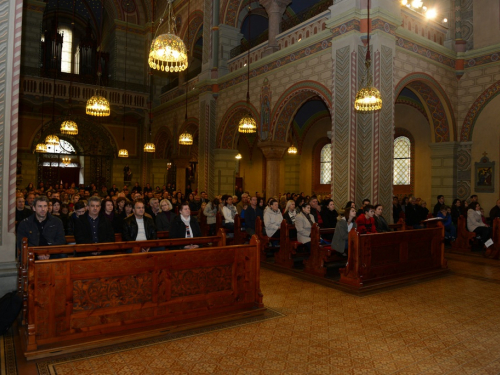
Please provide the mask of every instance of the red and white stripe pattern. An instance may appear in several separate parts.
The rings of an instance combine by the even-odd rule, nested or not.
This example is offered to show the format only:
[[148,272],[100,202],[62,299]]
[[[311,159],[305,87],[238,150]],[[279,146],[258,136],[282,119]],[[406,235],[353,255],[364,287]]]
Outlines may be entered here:
[[15,226],[15,211],[16,183],[17,161],[18,135],[18,123],[20,80],[21,52],[22,28],[23,0],[15,0],[15,9],[9,10],[15,12],[15,18],[13,31],[14,41],[14,49],[12,57],[12,85],[10,90],[11,94],[10,108],[7,104],[5,109],[11,111],[10,124],[10,144],[9,167],[8,195],[10,204],[9,205],[9,213],[8,232],[14,232]]
[[[349,200],[355,200],[356,192],[356,166],[357,152],[356,148],[357,132],[356,126],[357,116],[352,104],[350,109],[350,124],[351,122],[350,130],[350,134],[349,145],[350,143],[349,158],[350,164],[349,171],[350,169],[349,178],[350,183],[349,186]],[[357,89],[357,54],[353,51],[351,54],[351,98],[350,103],[354,103],[356,95]]]
[[[379,171],[380,159],[380,116],[379,112],[375,112],[374,117],[373,155],[373,202],[375,203],[379,201],[379,177],[380,169]],[[380,51],[376,51],[374,61],[374,86],[380,90]]]

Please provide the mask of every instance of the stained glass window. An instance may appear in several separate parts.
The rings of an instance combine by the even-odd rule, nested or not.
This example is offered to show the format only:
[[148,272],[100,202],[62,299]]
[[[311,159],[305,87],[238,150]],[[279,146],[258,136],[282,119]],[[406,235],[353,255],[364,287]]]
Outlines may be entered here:
[[327,144],[322,148],[320,156],[320,184],[331,184],[332,177],[331,164],[331,154],[332,156],[331,144]]
[[71,144],[65,140],[61,139],[58,145],[47,145],[47,153],[66,154],[75,154],[76,152],[72,144]]
[[404,136],[399,136],[394,141],[394,174],[393,185],[410,185],[411,159],[411,144],[410,139]]
[[72,53],[72,31],[67,28],[63,28],[58,31],[63,32],[63,43],[61,57],[61,72],[67,73],[71,73]]

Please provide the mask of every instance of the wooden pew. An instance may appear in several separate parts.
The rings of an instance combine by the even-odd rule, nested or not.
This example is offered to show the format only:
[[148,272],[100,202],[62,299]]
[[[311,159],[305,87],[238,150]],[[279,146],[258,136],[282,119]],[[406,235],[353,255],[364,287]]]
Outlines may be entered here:
[[493,220],[492,227],[492,239],[494,243],[491,247],[487,249],[485,253],[485,257],[488,257],[494,259],[499,259],[500,255],[500,218],[496,218]]
[[266,258],[266,251],[265,251],[269,246],[269,240],[270,238],[264,234],[264,224],[262,219],[258,216],[256,217],[255,228],[255,235],[257,236],[261,243],[261,257],[264,261]]
[[207,215],[206,217],[203,213],[199,216],[201,217],[200,222],[200,227],[203,238],[204,237],[208,236],[209,232],[209,226],[207,222]]
[[348,261],[346,267],[341,270],[340,284],[356,292],[370,290],[383,286],[388,286],[421,278],[438,275],[447,271],[447,264],[444,258],[444,227],[439,221],[435,228],[431,228],[384,233],[359,235],[354,228],[350,231],[348,242]]
[[406,229],[406,224],[404,218],[400,217],[400,218],[397,223],[393,224],[389,224],[388,226],[395,231],[407,230]]
[[[169,231],[158,231],[157,234],[158,239],[163,239],[168,238],[169,234]],[[75,243],[76,241],[74,236],[72,235],[68,235],[70,236],[65,236],[66,242],[68,244]],[[122,242],[122,234],[120,233],[115,233],[115,242]]]
[[[220,247],[226,246],[226,238],[225,233],[222,229],[217,236],[182,239],[168,239],[168,231],[160,232],[166,238],[155,240],[107,243],[95,244],[65,245],[57,246],[37,247],[37,249],[45,249],[48,254],[65,254],[72,255],[78,253],[89,253],[103,251],[125,251],[131,249],[135,253],[140,252],[142,247],[159,247],[163,246],[168,247],[187,245],[191,244],[219,246]],[[28,261],[27,254],[28,244],[23,241],[23,249],[18,251],[18,293],[22,291],[23,287],[26,283],[28,274]],[[101,256],[110,256],[103,253]]]
[[476,233],[468,231],[466,224],[468,219],[462,215],[460,215],[457,222],[457,237],[455,241],[451,242],[451,246],[454,251],[471,252],[472,247],[471,246],[471,241],[476,237]]
[[91,245],[71,245],[28,248],[24,238],[24,255],[28,272],[22,292],[26,293],[21,321],[19,326],[22,349],[26,357],[31,359],[155,336],[169,332],[197,327],[264,313],[260,285],[260,242],[253,236],[249,245],[244,245],[165,251],[161,252],[45,260],[36,260],[36,254],[76,252],[92,252],[111,249],[115,250],[126,246],[143,247],[192,243],[201,239],[178,239],[147,241],[132,243],[114,243]]
[[311,249],[309,258],[303,261],[304,265],[305,265],[304,272],[315,276],[324,277],[326,276],[326,270],[325,263],[330,262],[346,260],[346,258],[339,255],[336,251],[332,249],[330,245],[321,245],[321,233],[334,233],[336,228],[321,228],[316,224],[311,227]]
[[249,238],[247,231],[240,229],[244,226],[245,220],[241,218],[239,214],[236,214],[234,220],[234,244],[238,245],[239,244],[244,244]]
[[294,264],[294,258],[297,253],[297,249],[303,245],[297,241],[297,238],[290,237],[290,231],[295,230],[295,226],[286,222],[286,220],[283,220],[280,227],[280,247],[278,251],[274,254],[274,260],[275,264],[287,268],[292,268]]

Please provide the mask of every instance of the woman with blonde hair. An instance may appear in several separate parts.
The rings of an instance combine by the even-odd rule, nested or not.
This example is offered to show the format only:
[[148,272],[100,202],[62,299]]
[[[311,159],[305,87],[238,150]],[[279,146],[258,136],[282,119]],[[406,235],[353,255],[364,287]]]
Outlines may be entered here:
[[167,199],[163,199],[160,203],[160,208],[161,212],[159,212],[155,219],[156,223],[157,231],[166,231],[170,230],[170,226],[175,216],[175,215],[172,211],[173,207],[171,202]]

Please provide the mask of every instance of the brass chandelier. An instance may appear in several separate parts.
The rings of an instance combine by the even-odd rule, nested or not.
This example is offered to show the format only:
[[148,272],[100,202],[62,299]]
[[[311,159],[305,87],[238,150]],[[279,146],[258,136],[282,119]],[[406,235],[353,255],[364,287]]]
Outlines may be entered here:
[[378,89],[372,85],[372,76],[370,68],[371,64],[370,49],[370,27],[371,23],[370,18],[370,0],[368,0],[367,7],[368,11],[367,16],[368,20],[367,25],[367,51],[365,60],[366,72],[366,86],[363,87],[357,92],[354,105],[356,111],[367,113],[375,111],[381,110],[382,106],[382,100],[381,95]]
[[[251,114],[250,109],[250,96],[249,92],[250,82],[250,26],[250,19],[249,17],[248,28],[248,40],[249,46],[248,44],[247,63],[247,91],[246,102],[248,109],[248,113],[243,116],[239,123],[238,130],[240,133],[244,133],[248,134],[257,132],[257,125],[256,121]],[[249,5],[248,10],[248,14],[250,17],[251,9],[251,5]]]
[[288,154],[297,154],[298,152],[297,148],[292,144],[288,149],[288,151],[287,149]]
[[110,105],[107,99],[102,95],[100,90],[102,82],[101,81],[102,70],[101,59],[102,44],[103,22],[104,17],[103,14],[103,8],[104,0],[102,0],[101,5],[101,28],[99,54],[98,59],[99,59],[98,63],[97,82],[95,91],[93,96],[87,101],[86,108],[86,114],[93,116],[100,117],[105,117],[110,115]]
[[182,145],[192,145],[193,143],[193,138],[191,134],[187,132],[184,133],[179,136],[179,144]]
[[[173,13],[173,4],[174,0],[167,0],[167,3],[163,17],[160,18],[160,22],[157,28],[156,32],[158,32],[162,22],[166,20],[167,28],[166,33],[158,36],[153,39],[151,45],[148,62],[150,67],[159,71],[174,72],[181,72],[188,68],[188,54],[186,46],[182,40],[182,39],[175,35],[176,30],[175,25],[175,17]],[[188,24],[189,22],[189,12],[188,14]]]

